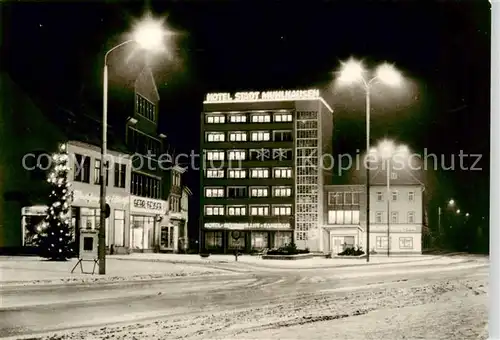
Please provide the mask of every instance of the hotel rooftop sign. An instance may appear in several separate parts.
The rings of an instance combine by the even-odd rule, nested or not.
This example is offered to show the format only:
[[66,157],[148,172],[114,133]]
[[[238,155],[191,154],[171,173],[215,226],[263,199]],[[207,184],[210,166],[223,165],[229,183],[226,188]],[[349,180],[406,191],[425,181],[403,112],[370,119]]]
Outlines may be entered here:
[[310,100],[321,99],[320,91],[316,89],[311,89],[307,90],[285,90],[281,91],[249,92],[238,92],[234,94],[228,93],[211,93],[207,94],[204,103],[236,102],[268,101],[283,101],[306,100]]

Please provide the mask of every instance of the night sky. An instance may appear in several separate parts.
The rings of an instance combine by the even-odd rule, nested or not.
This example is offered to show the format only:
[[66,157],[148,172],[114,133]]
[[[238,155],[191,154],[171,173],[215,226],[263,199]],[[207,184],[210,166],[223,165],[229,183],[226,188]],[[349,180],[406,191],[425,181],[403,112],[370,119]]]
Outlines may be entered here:
[[[115,1],[80,3],[47,2],[3,3],[2,14],[3,33],[2,58],[11,77],[29,93],[70,109],[83,97],[91,101],[100,98],[102,59],[105,50],[120,42],[132,21],[148,9],[158,16],[166,16],[169,27],[176,32],[174,54],[152,63],[161,96],[160,119],[161,130],[168,133],[168,139],[178,153],[199,149],[199,118],[205,92],[321,87],[332,93],[325,96],[335,109],[335,130],[334,147],[336,153],[353,152],[365,146],[363,97],[355,91],[340,91],[331,85],[340,61],[352,56],[364,59],[368,65],[387,60],[403,71],[412,86],[400,96],[382,92],[373,99],[372,138],[376,141],[386,136],[406,144],[414,151],[444,154],[448,164],[452,153],[482,154],[481,171],[442,171],[438,173],[439,187],[435,188],[443,200],[452,196],[467,211],[476,216],[488,216],[490,57],[490,7],[488,1],[442,1],[426,4],[414,1],[348,1],[187,1],[142,2]],[[197,195],[198,173],[191,172],[187,177],[188,183]]]

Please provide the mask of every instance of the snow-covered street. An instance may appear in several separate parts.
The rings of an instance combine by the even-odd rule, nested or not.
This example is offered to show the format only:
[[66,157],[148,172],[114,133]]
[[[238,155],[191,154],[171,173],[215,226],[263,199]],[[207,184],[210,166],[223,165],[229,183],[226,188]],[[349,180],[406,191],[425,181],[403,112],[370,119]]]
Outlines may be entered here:
[[[424,258],[388,263],[381,259],[372,265],[341,264],[333,258],[328,266],[319,259],[310,263],[299,261],[261,261],[257,259],[235,262],[214,260],[206,263],[171,263],[171,256],[162,261],[149,258],[122,260],[116,258],[108,261],[127,268],[142,267],[143,271],[137,275],[158,275],[148,280],[114,280],[66,284],[52,280],[50,284],[8,284],[1,287],[2,305],[0,321],[0,336],[18,339],[258,339],[274,338],[289,339],[445,339],[486,339],[488,258],[463,256]],[[175,268],[184,276],[168,277],[167,272],[174,276]],[[2,272],[8,261],[0,261]],[[296,263],[279,266],[279,262]],[[146,267],[156,272],[147,274]]]

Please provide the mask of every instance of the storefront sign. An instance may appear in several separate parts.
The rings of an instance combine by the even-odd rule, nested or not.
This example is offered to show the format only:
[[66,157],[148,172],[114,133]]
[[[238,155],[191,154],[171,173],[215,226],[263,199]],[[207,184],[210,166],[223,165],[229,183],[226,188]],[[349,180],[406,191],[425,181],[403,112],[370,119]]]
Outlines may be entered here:
[[291,100],[295,100],[320,99],[320,92],[316,89],[311,89],[309,90],[293,90],[277,91],[255,92],[238,92],[234,94],[228,93],[210,93],[206,95],[205,103],[229,102],[234,101],[234,102],[243,101],[268,101]]
[[283,230],[292,230],[290,223],[205,223],[204,226],[207,229],[215,229],[238,230],[246,230],[265,229],[274,230],[278,229]]
[[159,214],[163,215],[166,211],[166,201],[154,199],[145,198],[136,196],[131,196],[130,200],[131,206],[130,205],[131,212]]
[[[98,194],[86,192],[86,193],[80,190],[73,190],[73,202],[75,205],[82,204],[87,204],[91,205],[98,206],[100,201],[100,197]],[[125,205],[129,204],[129,200],[128,196],[110,195],[106,195],[106,201],[108,204],[112,204]]]
[[22,215],[27,216],[42,216],[47,214],[47,211],[48,207],[46,206],[31,206],[27,207],[23,207],[22,210]]

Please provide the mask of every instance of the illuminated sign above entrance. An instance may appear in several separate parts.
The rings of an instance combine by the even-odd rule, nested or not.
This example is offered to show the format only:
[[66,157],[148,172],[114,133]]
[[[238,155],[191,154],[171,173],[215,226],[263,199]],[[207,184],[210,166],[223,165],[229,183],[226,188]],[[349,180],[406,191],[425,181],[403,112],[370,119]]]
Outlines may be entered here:
[[283,230],[283,229],[290,230],[292,226],[288,223],[205,223],[204,226],[207,229],[214,229],[237,230],[263,230],[261,229],[268,230],[278,230],[276,229]]
[[233,102],[269,101],[276,101],[311,100],[320,99],[320,91],[317,89],[311,89],[307,90],[294,90],[255,92],[238,92],[234,94],[228,93],[211,93],[207,94],[204,103]]

